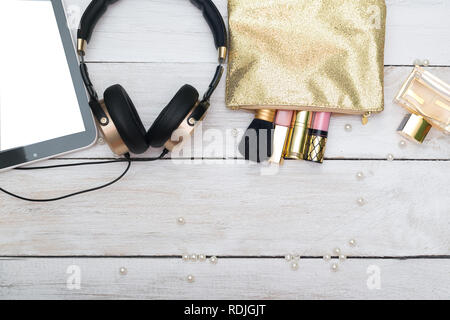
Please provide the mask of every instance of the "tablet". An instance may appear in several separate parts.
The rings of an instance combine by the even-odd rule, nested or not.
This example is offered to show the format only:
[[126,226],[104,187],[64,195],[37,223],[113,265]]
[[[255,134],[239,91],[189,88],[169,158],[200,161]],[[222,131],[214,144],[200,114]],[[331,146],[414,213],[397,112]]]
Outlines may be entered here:
[[79,69],[79,64],[61,0],[0,0],[0,171],[85,148],[93,144],[97,137],[97,131]]

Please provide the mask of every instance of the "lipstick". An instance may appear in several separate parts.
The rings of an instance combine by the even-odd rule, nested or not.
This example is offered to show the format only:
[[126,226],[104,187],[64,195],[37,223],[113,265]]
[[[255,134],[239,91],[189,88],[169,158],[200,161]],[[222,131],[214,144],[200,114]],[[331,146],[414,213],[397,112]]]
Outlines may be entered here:
[[276,164],[281,164],[283,159],[283,154],[287,141],[289,130],[294,112],[292,111],[278,110],[275,120],[275,127],[273,141],[272,151],[272,155],[268,162]]
[[331,113],[325,112],[316,112],[314,114],[311,126],[308,132],[307,150],[305,160],[318,163],[323,163],[328,135],[329,124],[330,124]]
[[311,126],[312,112],[308,111],[299,111],[294,114],[292,119],[290,131],[286,148],[286,158],[298,160],[302,160],[305,158],[309,127]]

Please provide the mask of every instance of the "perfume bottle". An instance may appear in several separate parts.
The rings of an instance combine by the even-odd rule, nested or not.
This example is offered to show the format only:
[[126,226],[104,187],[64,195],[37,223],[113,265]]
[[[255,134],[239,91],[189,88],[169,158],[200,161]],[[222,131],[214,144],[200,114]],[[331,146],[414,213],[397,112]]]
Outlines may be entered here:
[[450,135],[450,86],[446,83],[417,65],[411,74],[405,82],[395,100],[396,103],[408,110],[411,114],[406,116],[399,127],[398,132],[402,135],[419,143],[423,142],[432,127],[436,128]]

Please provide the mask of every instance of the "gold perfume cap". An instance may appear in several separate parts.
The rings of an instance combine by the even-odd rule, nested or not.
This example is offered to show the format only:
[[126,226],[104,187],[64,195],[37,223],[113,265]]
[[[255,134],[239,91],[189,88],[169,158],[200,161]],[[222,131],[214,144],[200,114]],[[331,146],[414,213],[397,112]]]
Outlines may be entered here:
[[307,142],[308,136],[308,129],[311,121],[311,117],[312,113],[308,111],[299,111],[293,118],[285,153],[287,158],[292,159],[300,160],[304,159],[304,155],[306,151]]
[[423,143],[427,135],[432,127],[424,118],[418,115],[414,114],[408,114],[403,120],[398,130],[399,134],[410,140],[420,143]]

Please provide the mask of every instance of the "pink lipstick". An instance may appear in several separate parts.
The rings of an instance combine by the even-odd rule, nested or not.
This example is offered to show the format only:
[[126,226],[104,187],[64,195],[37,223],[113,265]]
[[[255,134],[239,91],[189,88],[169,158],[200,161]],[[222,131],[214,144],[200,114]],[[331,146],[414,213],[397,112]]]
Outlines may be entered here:
[[272,155],[268,162],[276,164],[281,164],[283,159],[283,152],[285,148],[292,119],[294,113],[293,111],[279,110],[277,113],[275,120],[275,126],[273,142],[272,151]]
[[307,146],[307,150],[305,160],[318,163],[323,163],[324,158],[325,154],[325,150],[328,137],[328,133],[331,115],[331,113],[325,112],[315,112],[313,118],[312,123],[308,133],[309,134]]

